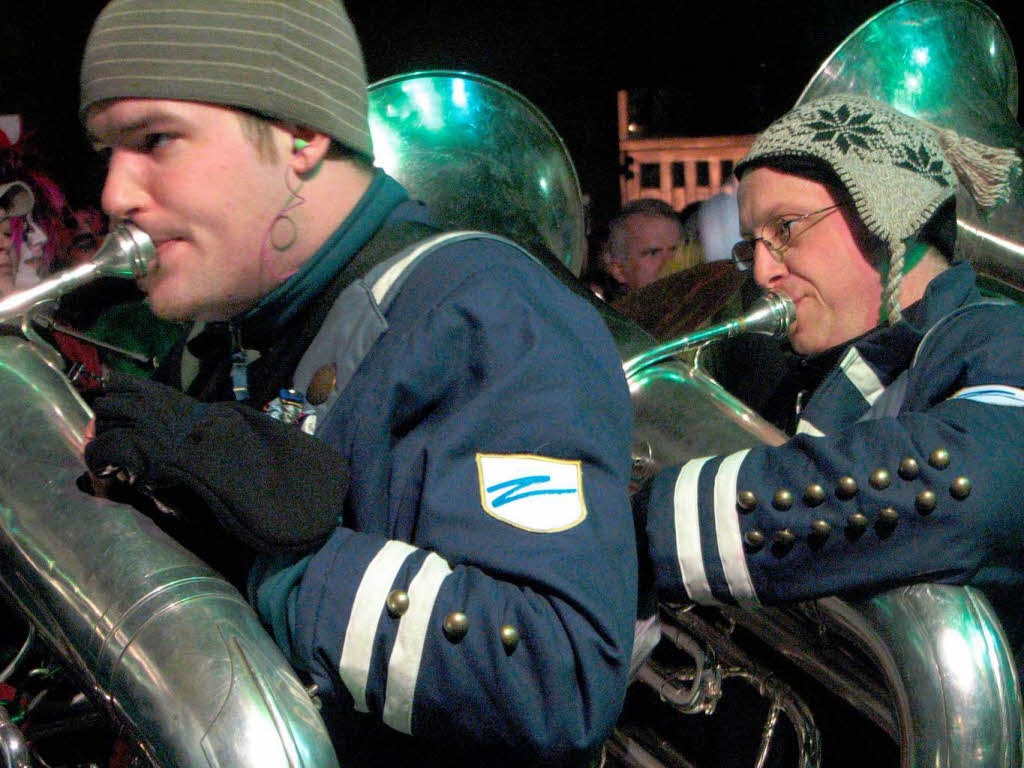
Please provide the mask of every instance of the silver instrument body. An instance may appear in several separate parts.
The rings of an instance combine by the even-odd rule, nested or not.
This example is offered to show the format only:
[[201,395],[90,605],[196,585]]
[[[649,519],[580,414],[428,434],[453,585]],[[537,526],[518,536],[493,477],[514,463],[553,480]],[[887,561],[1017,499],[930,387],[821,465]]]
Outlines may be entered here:
[[[1018,122],[1018,68],[1013,46],[999,17],[979,0],[903,0],[888,7],[863,23],[827,58],[800,95],[798,103],[833,94],[850,93],[870,97],[915,117],[994,147],[1015,149],[1019,157],[1024,153],[1024,130]],[[1024,293],[1024,174],[1017,173],[1010,181],[1007,197],[991,210],[980,210],[969,194],[957,193],[958,249],[983,276],[997,282],[1019,299]]]
[[[242,595],[215,571],[188,552],[133,508],[84,494],[75,483],[86,469],[82,457],[90,410],[45,349],[23,337],[0,335],[0,399],[5,405],[0,434],[0,594],[27,619],[51,649],[70,664],[84,691],[130,734],[139,752],[157,766],[273,766],[283,768],[330,768],[339,764],[316,705]],[[141,277],[152,259],[154,249],[148,237],[130,225],[121,225],[113,231],[93,261],[4,299],[5,317],[28,316],[39,305],[100,274]],[[32,764],[20,735],[0,706],[0,748],[9,765],[26,768]]]

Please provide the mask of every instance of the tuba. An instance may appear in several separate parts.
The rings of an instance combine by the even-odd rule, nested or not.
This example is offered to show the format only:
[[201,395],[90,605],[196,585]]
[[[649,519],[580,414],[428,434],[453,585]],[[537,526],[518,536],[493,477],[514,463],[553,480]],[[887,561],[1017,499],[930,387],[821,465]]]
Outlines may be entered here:
[[[0,396],[5,406],[0,432],[0,597],[24,622],[24,641],[14,659],[4,659],[0,680],[34,692],[30,700],[12,701],[13,715],[0,700],[0,766],[26,768],[45,765],[26,743],[60,743],[66,765],[96,764],[102,759],[119,766],[278,766],[288,768],[339,765],[311,692],[305,689],[242,595],[218,574],[131,507],[84,494],[77,488],[90,410],[58,365],[59,357],[18,331],[29,328],[39,305],[96,276],[115,274],[125,277],[144,275],[154,249],[147,236],[128,224],[113,229],[93,260],[1,301],[6,326],[0,325]],[[6,612],[0,612],[5,631],[18,626]],[[47,651],[41,656],[33,649],[38,637]],[[32,678],[46,681],[36,693]],[[23,737],[17,720],[29,723]],[[24,669],[39,657],[40,667]]]

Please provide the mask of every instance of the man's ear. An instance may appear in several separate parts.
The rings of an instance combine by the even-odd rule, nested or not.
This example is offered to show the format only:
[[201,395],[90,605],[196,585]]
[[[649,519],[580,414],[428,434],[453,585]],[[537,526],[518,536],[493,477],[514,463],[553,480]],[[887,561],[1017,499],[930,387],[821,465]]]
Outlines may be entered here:
[[290,163],[292,168],[300,178],[309,178],[318,171],[330,147],[331,139],[324,134],[303,128],[296,128],[293,132]]

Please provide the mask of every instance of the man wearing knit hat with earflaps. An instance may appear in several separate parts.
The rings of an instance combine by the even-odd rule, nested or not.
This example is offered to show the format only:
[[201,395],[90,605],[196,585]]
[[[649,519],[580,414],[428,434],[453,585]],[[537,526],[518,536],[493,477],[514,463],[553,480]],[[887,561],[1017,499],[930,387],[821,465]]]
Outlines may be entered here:
[[663,598],[757,606],[838,594],[857,598],[904,583],[927,581],[974,584],[986,591],[1017,649],[1021,649],[1024,518],[1020,513],[1024,480],[1024,312],[1018,305],[983,301],[969,263],[953,260],[957,179],[984,205],[995,204],[1019,162],[1013,152],[997,151],[910,118],[888,106],[860,97],[842,94],[796,106],[761,134],[738,167],[741,241],[733,249],[733,261],[763,288],[787,293],[797,306],[788,341],[811,369],[823,360],[835,363],[802,394],[796,435],[784,444],[694,460],[659,473],[635,505],[644,512],[656,592]]
[[637,567],[628,497],[631,404],[613,341],[596,312],[509,241],[473,233],[440,234],[398,183],[373,166],[363,59],[350,21],[336,0],[114,0],[97,17],[82,66],[81,114],[94,143],[110,157],[102,204],[113,218],[130,220],[154,239],[157,265],[141,283],[155,312],[162,317],[199,321],[156,377],[164,384],[114,377],[95,404],[95,435],[85,452],[96,486],[190,515],[168,523],[188,545],[245,584],[257,612],[306,683],[315,683],[325,722],[344,765],[587,765],[594,761],[622,706],[635,619]]

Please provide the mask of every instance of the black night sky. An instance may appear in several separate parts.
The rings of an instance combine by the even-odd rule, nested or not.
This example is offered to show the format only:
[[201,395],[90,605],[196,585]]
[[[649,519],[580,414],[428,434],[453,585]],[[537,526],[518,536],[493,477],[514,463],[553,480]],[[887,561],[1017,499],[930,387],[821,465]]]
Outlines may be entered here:
[[[717,0],[703,4],[689,0],[639,0],[617,4],[522,0],[515,2],[435,0],[349,0],[346,5],[361,37],[371,81],[419,69],[453,69],[475,72],[512,86],[544,111],[568,146],[585,191],[593,197],[596,218],[608,217],[618,205],[616,90],[624,88],[662,88],[674,91],[675,113],[687,135],[755,132],[790,107],[823,61],[856,27],[889,4],[886,0],[827,0],[820,2]],[[0,70],[0,114],[18,112],[53,159],[51,171],[77,204],[90,204],[97,199],[102,173],[88,148],[76,118],[78,62],[92,20],[103,0],[6,0],[0,37],[3,60]],[[1019,0],[990,0],[989,5],[1003,19],[1020,59],[1024,45],[1024,28],[1017,19]]]

